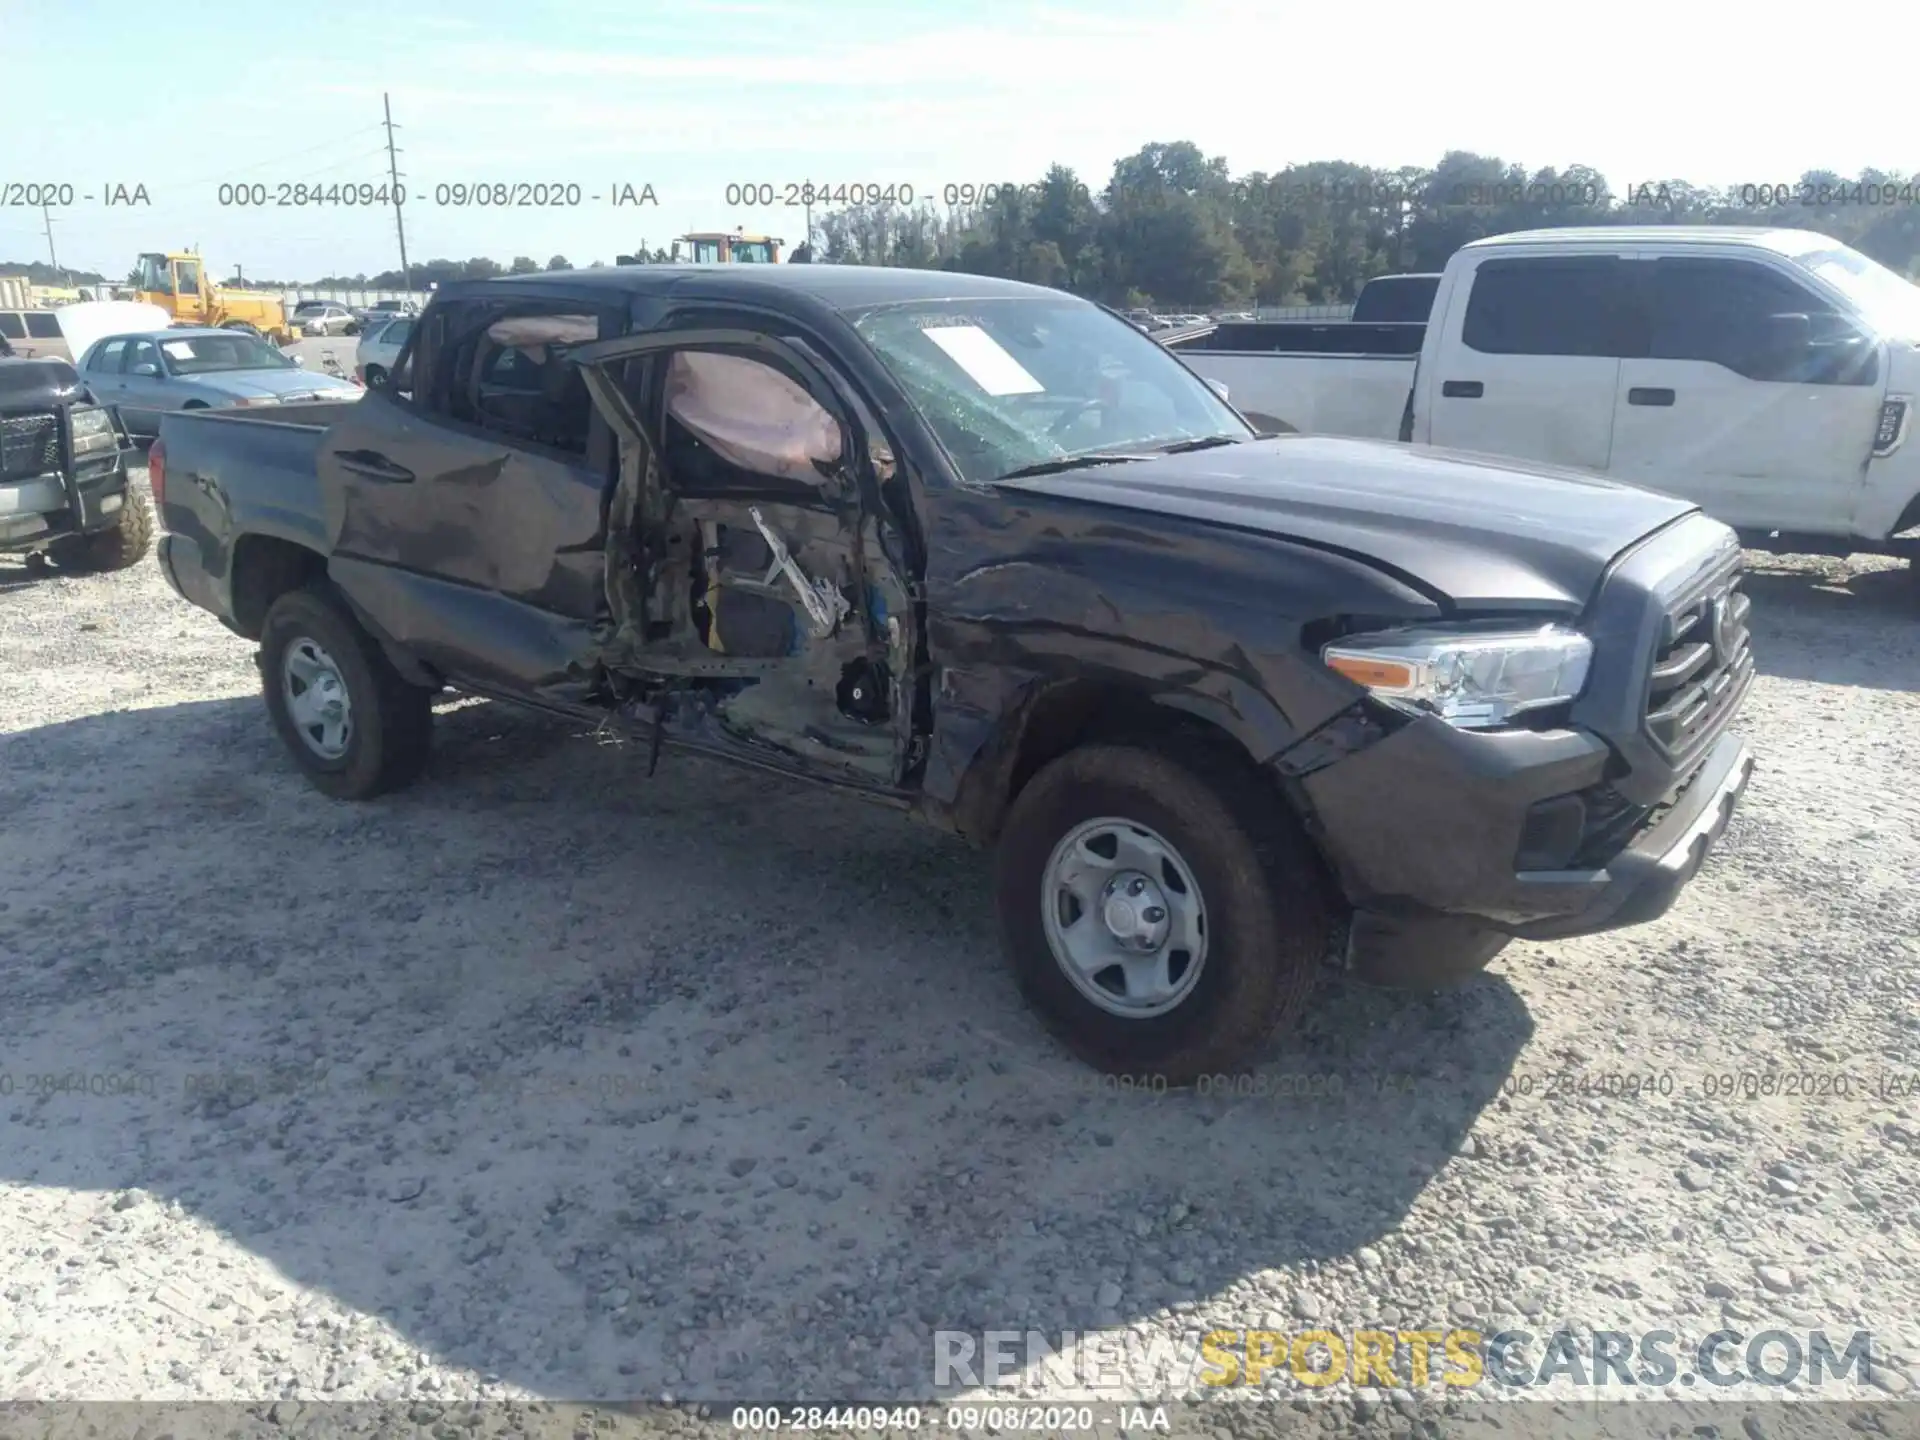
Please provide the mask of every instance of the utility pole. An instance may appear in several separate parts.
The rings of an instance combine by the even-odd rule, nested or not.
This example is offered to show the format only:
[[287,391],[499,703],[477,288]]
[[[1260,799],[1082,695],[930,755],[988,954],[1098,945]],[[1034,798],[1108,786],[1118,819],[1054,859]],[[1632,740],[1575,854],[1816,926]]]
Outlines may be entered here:
[[43,201],[43,226],[49,249],[50,263],[53,270],[61,273],[56,253],[51,223],[50,207]]
[[395,126],[391,119],[390,96],[383,91],[383,101],[389,158],[390,178],[403,278],[403,289],[410,297],[411,287],[410,267],[407,258],[400,184],[400,175],[397,169],[397,152],[394,141]]

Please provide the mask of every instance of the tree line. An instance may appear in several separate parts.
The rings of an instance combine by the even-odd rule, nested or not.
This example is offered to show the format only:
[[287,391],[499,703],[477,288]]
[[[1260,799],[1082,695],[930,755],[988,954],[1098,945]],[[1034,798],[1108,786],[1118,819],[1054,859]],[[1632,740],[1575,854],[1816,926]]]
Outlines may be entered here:
[[[1067,166],[1054,165],[1037,181],[958,189],[957,204],[852,204],[816,213],[805,256],[815,262],[912,266],[1005,277],[1065,289],[1114,304],[1191,310],[1350,302],[1367,279],[1382,273],[1439,270],[1459,246],[1488,235],[1555,226],[1639,224],[1768,225],[1814,230],[1851,245],[1903,275],[1920,278],[1920,176],[1868,171],[1852,177],[1822,171],[1713,185],[1649,177],[1616,192],[1592,167],[1535,168],[1467,151],[1448,152],[1434,167],[1385,169],[1329,160],[1236,176],[1189,141],[1149,145],[1115,162],[1106,183],[1095,188]],[[455,281],[574,268],[563,254],[541,261],[521,254],[505,264],[487,257],[430,260],[410,268],[291,282],[247,277],[258,288],[419,289]],[[0,264],[0,274],[24,270],[39,283],[59,283],[44,263]],[[665,263],[670,253],[641,242],[626,260]],[[91,272],[72,271],[72,282],[99,281]]]
[[823,262],[917,266],[999,276],[1065,289],[1118,305],[1194,309],[1351,302],[1366,279],[1382,273],[1438,271],[1460,246],[1486,236],[1536,228],[1629,224],[1760,225],[1815,230],[1852,246],[1905,276],[1920,277],[1920,177],[1870,171],[1851,177],[1820,171],[1717,186],[1649,177],[1617,193],[1589,166],[1535,169],[1466,151],[1449,152],[1435,167],[1382,170],[1334,160],[1233,177],[1222,158],[1209,158],[1193,143],[1152,144],[1117,162],[1106,184],[1095,190],[1068,167],[1055,165],[1037,183],[1002,186],[970,208],[854,206],[830,212],[816,224],[815,258]]

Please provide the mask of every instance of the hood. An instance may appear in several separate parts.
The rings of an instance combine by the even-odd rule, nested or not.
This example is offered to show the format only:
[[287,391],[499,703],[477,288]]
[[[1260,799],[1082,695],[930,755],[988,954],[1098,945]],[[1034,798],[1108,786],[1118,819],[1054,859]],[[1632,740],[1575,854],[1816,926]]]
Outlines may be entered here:
[[183,381],[197,383],[226,394],[246,397],[275,396],[283,398],[342,390],[358,390],[352,383],[300,368],[286,370],[274,369],[219,371],[180,377]]
[[17,414],[23,412],[43,412],[51,407],[79,402],[84,399],[83,388],[72,365],[59,357],[0,357],[0,414]]
[[171,327],[173,317],[159,306],[137,302],[115,301],[97,301],[80,303],[57,308],[54,314],[75,361],[79,361],[88,347],[109,334],[162,330]]
[[1500,457],[1335,437],[1284,436],[1185,454],[1005,482],[1000,487],[1168,515],[1279,537],[1348,554],[1385,568],[1461,608],[1568,612],[1583,607],[1611,561],[1637,541],[1697,508],[1688,502],[1613,482],[1585,471],[1535,465]]

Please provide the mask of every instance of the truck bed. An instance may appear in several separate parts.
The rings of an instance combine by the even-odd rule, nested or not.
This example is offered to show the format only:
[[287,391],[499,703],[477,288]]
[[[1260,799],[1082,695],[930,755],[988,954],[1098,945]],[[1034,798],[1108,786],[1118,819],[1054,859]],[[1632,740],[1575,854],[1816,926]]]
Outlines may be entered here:
[[1419,355],[1427,327],[1421,322],[1334,322],[1240,321],[1223,323],[1195,331],[1172,333],[1161,342],[1183,356],[1197,352],[1258,354],[1350,355],[1411,357]]
[[[232,600],[228,591],[235,538],[242,535],[286,539],[324,556],[331,551],[331,537],[322,504],[316,461],[329,425],[357,402],[296,402],[254,413],[238,410],[177,411],[162,416],[157,444],[163,451],[163,477],[157,510],[164,531],[159,550],[161,566],[184,597],[232,623]],[[192,562],[176,567],[171,561],[185,549]]]
[[1276,420],[1301,432],[1381,440],[1396,440],[1417,363],[1417,356],[1189,351],[1183,348],[1176,352],[1200,376],[1226,385],[1230,403],[1259,426]]

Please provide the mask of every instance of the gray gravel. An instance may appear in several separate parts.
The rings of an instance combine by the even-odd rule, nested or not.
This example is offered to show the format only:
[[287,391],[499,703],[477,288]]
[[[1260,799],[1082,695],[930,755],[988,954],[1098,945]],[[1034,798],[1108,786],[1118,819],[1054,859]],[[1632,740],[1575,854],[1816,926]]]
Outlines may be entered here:
[[[575,727],[472,701],[445,706],[427,781],[375,805],[331,804],[305,786],[267,728],[248,645],[169,593],[151,563],[120,576],[35,578],[0,560],[0,1017],[0,1400],[868,1397],[926,1394],[934,1329],[1073,1328],[1177,1338],[1216,1328],[1431,1326],[1874,1331],[1886,1400],[1908,1388],[1920,1349],[1916,1101],[1866,1093],[1882,1074],[1919,1072],[1920,602],[1886,566],[1753,557],[1760,678],[1745,721],[1763,767],[1720,852],[1669,918],[1612,936],[1511,948],[1482,980],[1440,997],[1376,992],[1334,979],[1257,1077],[1270,1093],[1305,1075],[1339,1094],[1151,1097],[1105,1093],[1027,1015],[997,957],[983,857],[863,803],[671,755],[649,782],[642,757]],[[1742,1071],[1848,1075],[1848,1094],[1706,1097],[1707,1075]],[[1673,1089],[1636,1098],[1594,1091],[1629,1073]]]

